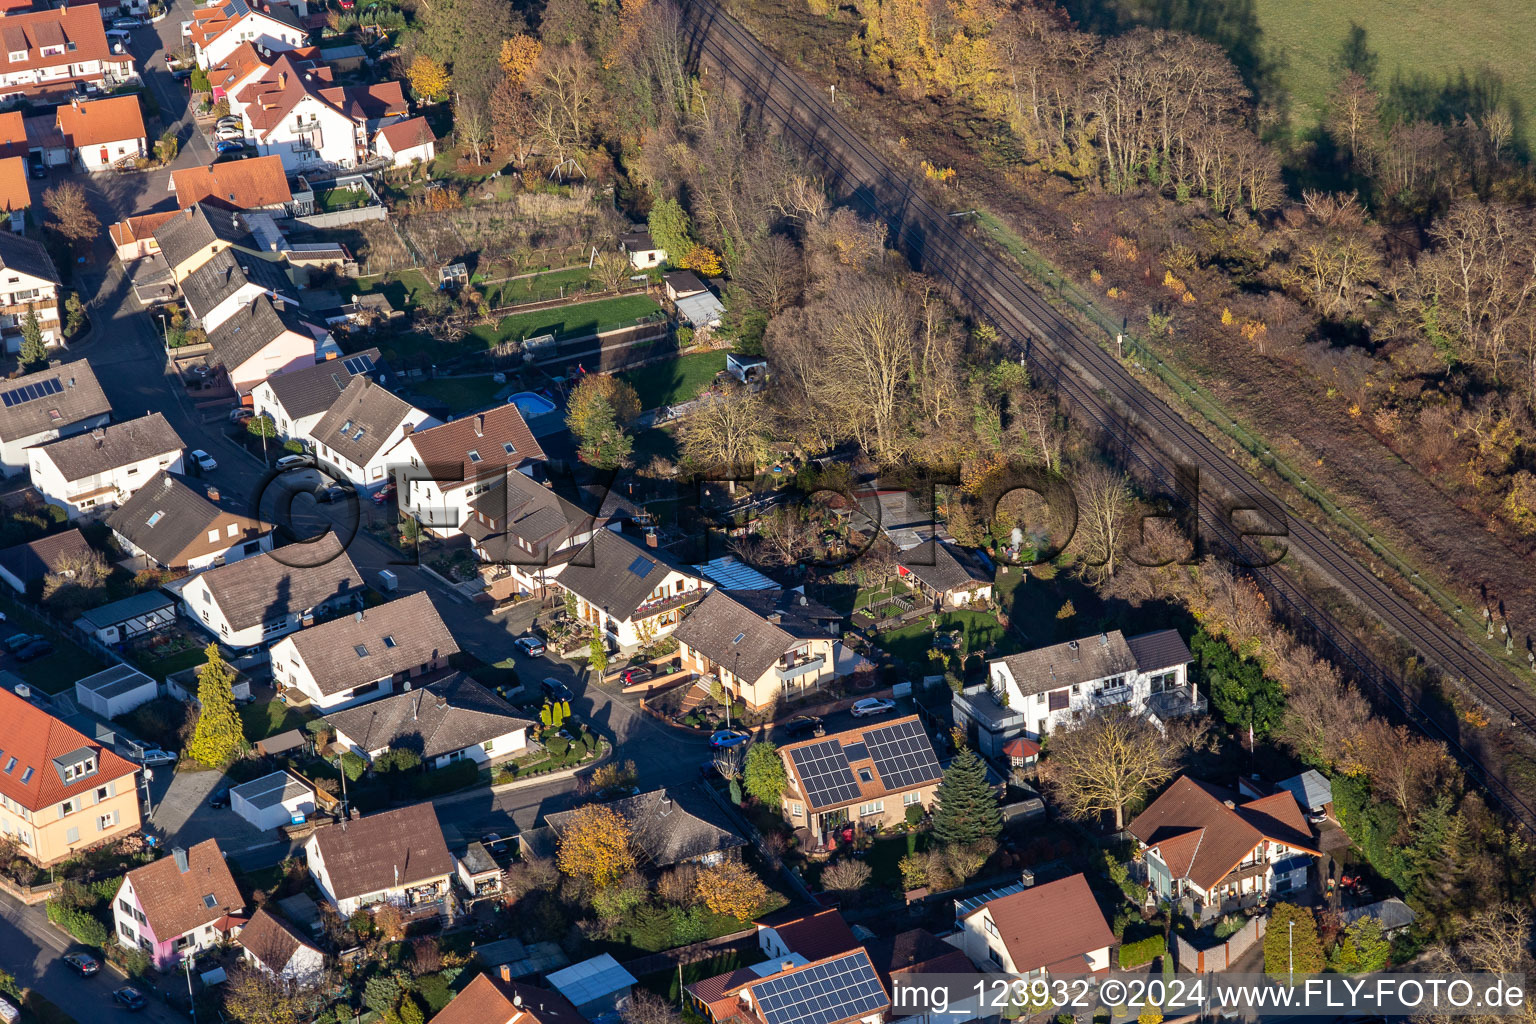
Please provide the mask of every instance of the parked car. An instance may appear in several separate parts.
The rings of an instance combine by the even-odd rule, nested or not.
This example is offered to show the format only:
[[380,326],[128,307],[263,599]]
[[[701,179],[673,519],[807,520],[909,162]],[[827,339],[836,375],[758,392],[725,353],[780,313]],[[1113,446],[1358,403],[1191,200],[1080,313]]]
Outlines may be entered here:
[[230,803],[230,787],[226,786],[221,786],[212,792],[207,802],[207,806],[212,809],[220,809],[228,807]]
[[147,1005],[147,1001],[144,995],[136,988],[132,986],[124,986],[113,991],[112,995],[113,1001],[130,1011],[143,1011]]
[[224,127],[228,126],[243,127],[244,123],[242,118],[232,114],[223,116],[217,119],[215,123],[216,127]]
[[187,67],[189,68],[174,68],[169,72],[175,81],[189,82],[194,72],[195,68]]
[[710,746],[715,749],[726,749],[738,746],[749,742],[751,737],[746,733],[735,730],[723,729],[715,731],[710,737]]
[[30,176],[36,179],[41,179],[47,177],[47,168],[42,152],[29,152],[27,159],[27,165]]
[[293,454],[279,458],[275,464],[277,469],[284,470],[294,468],[312,467],[316,464],[313,456],[306,454]]
[[656,675],[650,667],[638,666],[625,669],[621,676],[622,684],[627,686],[646,681],[651,679]]
[[315,493],[315,500],[320,503],[332,503],[346,499],[351,489],[341,484],[331,484],[320,487]]
[[151,767],[168,764],[175,764],[179,759],[174,753],[158,748],[145,748],[138,756],[130,756],[130,759],[142,765]]
[[82,976],[90,976],[96,974],[100,969],[100,964],[94,957],[82,952],[69,953],[62,958],[65,964]]
[[785,726],[786,732],[795,739],[823,735],[825,731],[821,717],[810,715],[799,715],[789,720]]
[[248,408],[241,407],[231,410],[228,417],[229,422],[242,424],[254,418],[254,411]]
[[866,698],[857,702],[849,709],[854,717],[865,717],[885,714],[895,709],[895,702],[889,699],[879,698]]
[[112,28],[119,30],[129,30],[141,27],[145,24],[141,19],[132,17],[120,17],[112,20]]
[[541,688],[550,699],[558,701],[569,701],[574,700],[574,695],[564,683],[554,678],[545,678],[541,683]]
[[514,642],[516,647],[527,657],[538,657],[543,655],[547,649],[543,640],[535,636],[528,634],[517,638]]
[[247,147],[245,141],[238,139],[221,139],[215,143],[215,150],[217,154],[223,156],[239,154],[243,152]]
[[7,652],[14,653],[34,642],[44,639],[40,634],[18,633],[7,638],[2,644]]
[[218,463],[210,454],[203,450],[199,449],[194,449],[190,454],[190,458],[196,463],[199,469],[205,472],[210,472],[218,468]]
[[388,481],[380,488],[372,494],[372,501],[377,505],[381,506],[387,503],[396,493],[396,484],[392,481]]
[[47,639],[37,639],[14,653],[14,657],[21,662],[30,662],[48,655],[54,652],[54,646]]

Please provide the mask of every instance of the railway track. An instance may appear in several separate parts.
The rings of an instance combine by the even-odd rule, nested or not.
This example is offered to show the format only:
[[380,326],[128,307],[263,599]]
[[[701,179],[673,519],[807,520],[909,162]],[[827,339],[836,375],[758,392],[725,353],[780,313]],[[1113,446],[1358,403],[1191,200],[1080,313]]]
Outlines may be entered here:
[[[887,223],[893,244],[919,269],[943,283],[1015,344],[1037,378],[1049,380],[1062,398],[1102,431],[1121,459],[1181,501],[1180,474],[1196,466],[1204,483],[1282,523],[1289,552],[1325,573],[1342,590],[1501,718],[1497,724],[1530,732],[1536,729],[1536,697],[1487,655],[1448,632],[1304,518],[1297,517],[1213,443],[1142,386],[1130,372],[1019,275],[1006,268],[958,230],[951,218],[915,191],[910,181],[838,119],[819,92],[783,66],[757,39],[708,0],[683,0],[683,33],[699,70],[728,76],[767,122],[777,126],[823,169],[830,190]],[[1393,669],[1383,665],[1275,566],[1266,566],[1259,547],[1207,501],[1196,501],[1195,513],[1206,538],[1247,570],[1301,634],[1396,706],[1425,733],[1446,743],[1464,767],[1515,820],[1536,832],[1536,808],[1508,786],[1437,717],[1421,706]]]

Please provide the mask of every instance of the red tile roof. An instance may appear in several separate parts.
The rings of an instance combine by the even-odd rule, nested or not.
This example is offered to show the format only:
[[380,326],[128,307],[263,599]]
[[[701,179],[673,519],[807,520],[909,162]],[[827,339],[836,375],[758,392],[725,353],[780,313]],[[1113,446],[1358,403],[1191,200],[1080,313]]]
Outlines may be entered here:
[[280,156],[270,155],[203,167],[195,167],[174,171],[172,176],[178,207],[182,208],[205,199],[226,203],[238,209],[254,209],[291,203],[292,197]]
[[173,851],[157,860],[130,871],[124,879],[130,883],[156,939],[165,941],[238,912],[243,908],[243,901],[216,840],[209,839],[186,849],[187,871],[180,871]]
[[71,149],[129,140],[137,140],[147,138],[138,96],[129,94],[63,105],[57,108],[57,125]]
[[818,960],[857,948],[860,944],[837,909],[829,908],[785,920],[781,923],[773,923],[773,916],[759,922],[760,927],[771,927],[791,952],[797,953],[809,960]]
[[498,1024],[509,1021],[515,1024],[587,1024],[586,1019],[561,993],[523,983],[502,979],[491,974],[481,974],[465,987],[445,1008],[432,1018],[430,1024]]
[[1010,757],[1024,758],[1037,755],[1041,752],[1041,747],[1036,743],[1026,738],[1021,737],[1008,741],[1003,748],[1003,753]]
[[1066,971],[1083,971],[1087,966],[1080,958],[1089,953],[1114,945],[1116,941],[1083,875],[1079,873],[1057,881],[1036,886],[991,901],[967,915],[967,919],[985,911],[989,913],[1017,971],[1029,973],[1044,966]]
[[29,149],[24,117],[20,111],[7,111],[0,114],[0,156],[26,156]]
[[115,246],[120,246],[144,240],[152,240],[155,231],[180,211],[164,211],[166,212],[147,214],[128,218],[122,221],[116,222],[109,226],[109,234]]
[[[33,811],[43,810],[67,798],[103,785],[108,780],[134,776],[137,767],[45,712],[7,690],[0,690],[0,793]],[[52,760],[83,748],[91,750],[97,756],[98,768],[95,773],[66,784]]]
[[[507,469],[517,467],[530,460],[542,461],[546,456],[516,406],[508,402],[490,410],[409,434],[408,438],[424,466],[448,468],[461,473],[465,482],[489,477],[503,478]],[[479,460],[472,460],[469,455],[472,450]],[[453,480],[448,476],[443,476],[444,481]]]
[[392,152],[396,153],[419,146],[435,142],[435,138],[425,118],[420,116],[396,122],[381,129],[379,133],[388,143]]
[[[81,64],[96,60],[117,63],[132,63],[133,58],[127,54],[111,54],[99,7],[94,4],[52,10],[6,15],[0,22],[0,38],[7,52],[26,52],[25,59],[4,65],[8,75],[31,70]],[[60,52],[43,57],[43,47],[60,47]]]
[[7,213],[24,209],[31,205],[31,195],[29,189],[25,157],[20,156],[11,156],[0,159],[0,202]]
[[318,89],[319,83],[331,81],[331,70],[327,67],[293,57],[292,53],[282,53],[266,73],[240,90],[236,98],[244,107],[244,116],[255,132],[263,137],[278,125],[305,96],[314,96],[317,102],[326,103]]

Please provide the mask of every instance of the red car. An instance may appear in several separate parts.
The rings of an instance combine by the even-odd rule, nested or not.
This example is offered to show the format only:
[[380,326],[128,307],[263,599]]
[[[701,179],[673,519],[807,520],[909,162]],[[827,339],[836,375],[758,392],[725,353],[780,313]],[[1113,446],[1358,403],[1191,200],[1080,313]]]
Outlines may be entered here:
[[386,504],[396,494],[396,486],[394,482],[390,481],[372,495],[372,501],[377,505],[381,506]]
[[355,0],[338,0],[341,9],[346,10],[352,10],[355,6]]

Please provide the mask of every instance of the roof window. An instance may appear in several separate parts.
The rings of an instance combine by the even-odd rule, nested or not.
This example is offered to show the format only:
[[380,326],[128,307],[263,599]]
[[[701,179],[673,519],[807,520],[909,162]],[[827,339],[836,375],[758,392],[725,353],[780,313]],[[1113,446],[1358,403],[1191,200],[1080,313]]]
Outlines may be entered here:
[[471,450],[467,453],[469,460],[473,463],[477,463],[483,460],[478,450]]
[[369,653],[365,645],[359,644],[360,645],[355,645],[354,650],[359,657],[367,657]]

